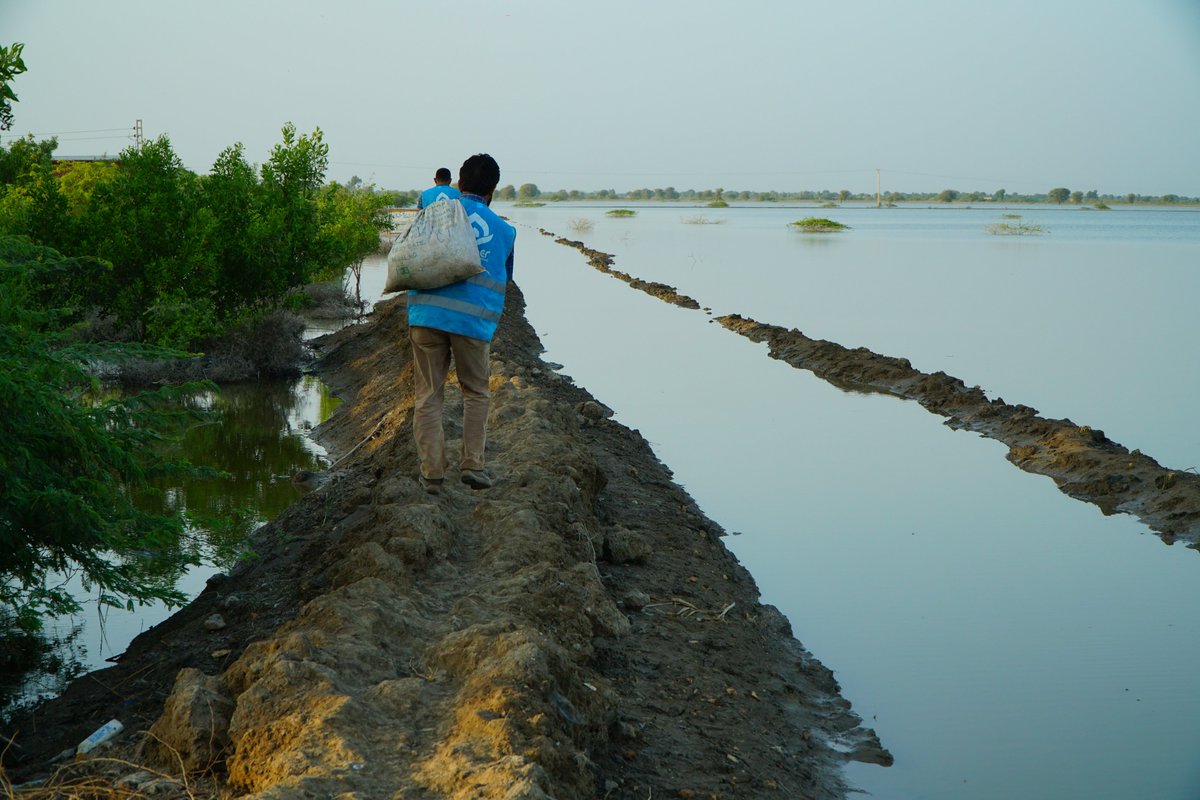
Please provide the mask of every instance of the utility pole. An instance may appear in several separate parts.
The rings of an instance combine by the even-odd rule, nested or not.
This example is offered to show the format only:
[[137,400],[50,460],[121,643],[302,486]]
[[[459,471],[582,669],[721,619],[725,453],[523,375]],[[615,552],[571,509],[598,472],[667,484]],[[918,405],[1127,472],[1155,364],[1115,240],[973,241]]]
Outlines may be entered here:
[[135,147],[139,152],[142,148],[143,142],[143,123],[142,119],[137,119],[134,128],[134,135]]
[[876,167],[877,187],[877,208],[881,208],[881,184],[880,169]]

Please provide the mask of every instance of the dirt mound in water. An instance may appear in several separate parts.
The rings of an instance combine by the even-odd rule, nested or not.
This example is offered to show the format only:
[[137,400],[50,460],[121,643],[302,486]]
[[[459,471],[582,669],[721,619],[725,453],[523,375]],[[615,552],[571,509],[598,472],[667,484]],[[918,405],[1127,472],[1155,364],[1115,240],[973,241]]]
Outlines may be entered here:
[[1171,470],[1137,450],[1132,451],[1108,439],[1103,432],[1063,419],[1045,419],[1029,406],[1007,403],[1001,398],[989,400],[979,387],[967,387],[963,381],[941,372],[929,374],[914,369],[908,360],[881,355],[864,348],[849,349],[832,342],[810,338],[799,331],[761,323],[735,314],[717,318],[723,326],[752,340],[768,344],[770,356],[812,373],[847,390],[885,393],[917,401],[928,410],[947,418],[945,423],[952,428],[970,430],[1004,443],[1009,446],[1008,460],[1025,471],[1048,476],[1069,496],[1097,505],[1104,514],[1129,513],[1141,519],[1169,545],[1181,541],[1191,548],[1200,549],[1200,474]]
[[[411,425],[411,368],[403,299],[381,303],[370,321],[321,340],[324,376],[347,401],[318,433],[341,461],[322,484],[261,531],[256,558],[211,584],[193,604],[136,639],[115,667],[82,678],[64,696],[23,721],[5,760],[17,781],[44,776],[49,759],[113,716],[149,736],[125,735],[115,745],[117,754],[171,773],[208,774],[191,792],[259,797],[448,798],[844,797],[840,765],[849,758],[888,765],[892,759],[849,707],[830,672],[799,644],[778,610],[759,603],[755,582],[721,543],[722,529],[703,516],[638,433],[611,421],[609,410],[540,360],[541,345],[524,319],[521,292],[513,285],[493,355],[488,459],[498,483],[487,491],[471,491],[451,472],[440,496],[427,495],[418,484]],[[96,760],[80,765],[134,787],[159,778]],[[455,439],[461,417],[461,395],[447,387],[448,438]]]

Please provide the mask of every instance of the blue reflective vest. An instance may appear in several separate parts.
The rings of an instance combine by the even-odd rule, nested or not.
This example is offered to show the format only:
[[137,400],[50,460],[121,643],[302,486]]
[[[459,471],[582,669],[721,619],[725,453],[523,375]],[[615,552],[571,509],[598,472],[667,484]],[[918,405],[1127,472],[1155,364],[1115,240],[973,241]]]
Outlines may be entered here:
[[477,195],[464,195],[461,200],[474,230],[484,272],[462,281],[432,290],[411,290],[408,294],[408,321],[410,326],[423,326],[490,342],[494,336],[503,310],[506,284],[511,275],[511,262],[516,230],[496,214]]
[[418,209],[426,208],[441,199],[456,199],[462,197],[459,190],[449,185],[435,185],[421,193],[418,202]]

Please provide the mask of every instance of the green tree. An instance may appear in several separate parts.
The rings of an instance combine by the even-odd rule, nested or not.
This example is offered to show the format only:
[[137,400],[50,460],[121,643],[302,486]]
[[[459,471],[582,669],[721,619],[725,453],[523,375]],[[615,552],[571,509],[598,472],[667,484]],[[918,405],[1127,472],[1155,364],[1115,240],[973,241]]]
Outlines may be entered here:
[[268,255],[269,297],[280,298],[289,289],[306,283],[328,266],[328,254],[322,251],[319,229],[316,197],[323,183],[328,161],[328,147],[319,128],[311,134],[297,136],[295,125],[287,122],[282,131],[282,142],[272,149],[270,157],[261,168],[264,191],[263,222],[274,245]]
[[20,238],[0,237],[0,553],[0,610],[27,629],[37,629],[41,615],[78,610],[78,602],[64,588],[65,579],[76,572],[102,604],[127,606],[157,600],[179,603],[183,599],[165,574],[148,563],[147,554],[177,544],[184,531],[180,514],[146,514],[137,504],[137,495],[159,477],[196,477],[203,471],[163,456],[164,431],[177,427],[185,415],[169,402],[171,391],[118,397],[102,394],[94,377],[84,370],[83,363],[129,356],[131,346],[79,345],[61,332],[72,310],[53,306],[62,299],[57,288],[66,274],[103,272],[104,266],[90,259],[70,259]]
[[1078,190],[1071,192],[1070,197],[1070,202],[1077,205],[1081,203],[1083,199],[1083,192]]
[[959,196],[959,192],[952,189],[946,189],[937,195],[937,199],[939,202],[948,203],[954,202]]
[[0,148],[0,233],[30,236],[36,240],[51,243],[67,240],[68,233],[65,227],[66,201],[59,191],[52,163],[52,154],[57,144],[53,138],[38,143],[30,136],[15,141],[7,148]]
[[1070,198],[1071,194],[1069,189],[1061,187],[1052,188],[1047,194],[1047,197],[1050,202],[1061,204],[1065,202]]
[[26,67],[23,61],[22,54],[24,45],[19,42],[6,47],[0,47],[0,131],[9,130],[13,121],[12,104],[19,100],[10,85],[12,79],[26,71]]
[[58,188],[66,202],[68,214],[77,219],[84,215],[90,206],[92,197],[97,187],[114,178],[118,168],[114,162],[78,162],[58,165]]
[[355,299],[361,303],[361,267],[366,256],[380,249],[380,231],[390,227],[392,222],[385,210],[387,197],[373,191],[373,187],[357,188],[333,183],[324,188],[318,200],[322,232],[334,273],[349,265],[355,279]]
[[517,199],[517,190],[510,184],[497,189],[494,196],[496,200],[511,201]]
[[1003,202],[1007,193],[1005,189],[1001,188],[995,191],[992,196],[995,202]]
[[517,198],[521,200],[530,200],[540,196],[541,192],[535,183],[525,183],[520,186],[517,191]]

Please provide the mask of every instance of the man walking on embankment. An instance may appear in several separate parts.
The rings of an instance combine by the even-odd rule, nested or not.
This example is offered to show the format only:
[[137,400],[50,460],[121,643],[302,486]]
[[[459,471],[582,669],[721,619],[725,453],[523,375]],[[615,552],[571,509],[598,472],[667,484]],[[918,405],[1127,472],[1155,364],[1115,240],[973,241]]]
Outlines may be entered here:
[[420,461],[420,482],[431,495],[440,492],[447,466],[443,420],[444,386],[452,357],[463,396],[463,436],[460,465],[462,482],[474,489],[487,489],[494,482],[485,469],[486,426],[489,402],[489,349],[503,311],[506,284],[512,278],[515,229],[488,208],[501,174],[497,163],[489,154],[476,154],[465,160],[459,171],[460,199],[474,230],[483,273],[445,287],[429,290],[411,290],[408,294],[408,319],[414,359],[414,435]]
[[460,190],[450,186],[452,175],[448,168],[442,167],[437,169],[435,173],[434,186],[423,191],[419,196],[417,206],[418,210],[429,206],[441,199],[456,199],[460,197]]

